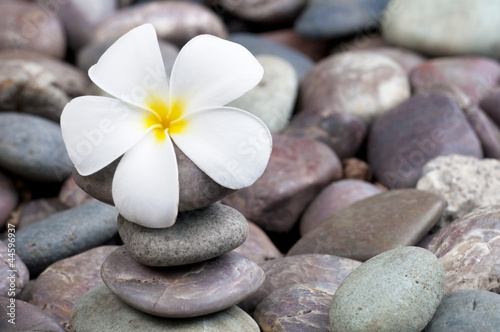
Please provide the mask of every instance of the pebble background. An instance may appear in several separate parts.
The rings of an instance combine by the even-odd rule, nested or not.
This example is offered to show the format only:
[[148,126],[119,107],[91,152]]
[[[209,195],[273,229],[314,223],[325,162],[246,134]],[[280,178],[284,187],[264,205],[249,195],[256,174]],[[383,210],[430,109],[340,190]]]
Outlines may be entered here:
[[[0,307],[7,308],[11,297],[16,296],[16,327],[8,322],[7,310],[0,310],[0,331],[100,331],[406,331],[498,331],[500,300],[500,52],[500,2],[488,0],[182,0],[1,0],[0,13]],[[156,28],[167,76],[182,45],[198,34],[212,34],[241,44],[251,51],[266,70],[261,84],[230,104],[259,116],[273,132],[273,151],[266,171],[252,186],[236,191],[219,186],[177,149],[180,185],[179,222],[166,232],[150,232],[118,216],[110,193],[117,162],[92,175],[83,177],[73,169],[62,140],[59,121],[63,106],[73,98],[86,94],[107,95],[90,81],[86,72],[112,43],[131,28],[149,22]],[[15,282],[10,283],[9,228],[15,236],[16,262]]]

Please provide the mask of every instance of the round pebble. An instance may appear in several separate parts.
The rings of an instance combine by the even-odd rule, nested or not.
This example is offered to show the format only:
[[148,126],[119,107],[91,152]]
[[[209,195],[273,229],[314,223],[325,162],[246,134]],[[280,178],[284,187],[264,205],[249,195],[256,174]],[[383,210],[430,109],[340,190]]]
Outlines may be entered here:
[[[22,259],[11,250],[15,248],[15,241],[6,241],[5,243],[0,241],[0,296],[7,297],[15,297],[19,295],[29,282],[30,276],[28,269]],[[15,239],[15,232],[7,232],[14,235],[10,239]],[[16,228],[9,227],[9,229],[14,229]]]
[[248,224],[244,216],[231,207],[216,203],[206,208],[187,212],[179,213],[176,223],[172,227],[156,229],[144,227],[126,220],[121,214],[118,218],[118,231],[128,251],[138,262],[150,266],[175,266],[196,263],[220,256],[240,246],[248,236]]
[[6,176],[0,172],[0,227],[4,225],[8,218],[11,213],[17,205],[19,197],[18,193],[11,180]]
[[16,300],[12,302],[13,298],[4,297],[0,297],[0,306],[3,308],[0,311],[0,331],[7,331],[19,332],[30,331],[45,331],[64,332],[65,330],[49,317],[45,316],[43,312],[38,308],[30,304],[20,300]]
[[226,309],[240,302],[252,294],[260,287],[264,280],[264,272],[257,264],[236,253],[231,252],[214,259],[195,264],[165,268],[151,268],[139,263],[122,247],[110,254],[102,266],[101,275],[105,283],[122,301],[139,310],[153,315],[174,318],[185,318],[205,315]]
[[332,332],[371,331],[387,332],[392,331],[420,332],[432,318],[441,301],[445,285],[443,268],[437,258],[427,250],[416,247],[401,247],[383,253],[364,263],[349,275],[338,288],[333,297],[329,318]]
[[232,14],[245,20],[261,23],[273,23],[271,24],[284,23],[293,21],[303,8],[307,1],[308,0],[275,0],[271,1],[263,0],[240,0],[236,2],[233,0],[219,0],[216,3]]

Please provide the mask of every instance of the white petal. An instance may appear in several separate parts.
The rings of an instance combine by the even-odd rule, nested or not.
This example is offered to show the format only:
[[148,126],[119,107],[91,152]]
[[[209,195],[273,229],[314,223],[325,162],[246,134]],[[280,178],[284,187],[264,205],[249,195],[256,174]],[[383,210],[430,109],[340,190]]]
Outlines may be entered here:
[[262,175],[269,159],[272,147],[272,138],[268,129],[261,120],[249,113],[235,108],[225,107],[193,113],[184,118],[186,124],[179,133],[170,135],[177,145],[196,165],[216,182],[231,189],[237,189],[251,185]]
[[210,35],[201,35],[190,40],[181,50],[173,66],[170,83],[170,96],[181,99],[187,104],[186,112],[188,113],[202,109],[220,107],[239,97],[257,85],[263,77],[263,68],[251,53],[241,45]]
[[85,176],[93,173],[108,165],[127,151],[147,134],[147,129],[143,123],[145,111],[134,107],[114,98],[91,96],[77,97],[66,105],[61,116],[61,127],[63,137],[69,156],[79,173]]
[[116,41],[101,57],[97,63],[89,69],[89,75],[93,82],[106,92],[115,97],[139,107],[145,108],[148,99],[152,96],[166,100],[168,99],[168,85],[167,78],[159,47],[155,30],[151,24],[145,24],[133,29]]
[[142,140],[123,156],[117,168],[113,179],[112,192],[115,205],[120,214],[128,220],[148,228],[162,228],[172,226],[175,222],[178,210],[179,192],[177,163],[172,142],[168,136],[164,139],[158,140],[154,132],[151,132]]

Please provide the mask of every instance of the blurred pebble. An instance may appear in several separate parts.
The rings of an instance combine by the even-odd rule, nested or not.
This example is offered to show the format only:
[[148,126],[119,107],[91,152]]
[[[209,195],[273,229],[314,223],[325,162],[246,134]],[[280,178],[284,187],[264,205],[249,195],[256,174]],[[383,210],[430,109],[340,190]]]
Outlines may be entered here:
[[103,283],[100,274],[101,265],[109,254],[118,248],[117,246],[101,246],[89,250],[68,258],[56,262],[48,267],[43,273],[39,275],[34,284],[31,292],[30,303],[38,307],[48,316],[65,328],[70,329],[69,323],[71,310],[78,299],[94,287]]
[[[20,257],[15,254],[16,245],[15,241],[10,241],[6,240],[5,243],[0,240],[0,298],[3,297],[15,298],[19,295],[28,283],[30,276],[28,269]],[[7,234],[12,234],[14,235],[8,239],[15,239],[16,232],[10,232]],[[7,229],[12,229],[17,231],[17,228],[10,227]],[[14,243],[9,248],[8,243]]]
[[197,35],[204,34],[209,34],[224,38],[227,36],[227,31],[221,19],[213,12],[209,9],[203,6],[193,2],[169,1],[157,1],[154,2],[137,5],[123,9],[101,22],[94,32],[91,42],[100,42],[110,40],[115,40],[133,28],[146,23],[150,23],[155,27],[157,34],[160,39],[164,39],[180,47]]
[[52,198],[42,198],[29,201],[21,206],[19,213],[19,219],[17,225],[18,229],[22,229],[38,221],[46,218],[52,215],[67,209],[67,206],[62,203],[57,197]]
[[478,138],[481,142],[485,159],[486,158],[493,158],[497,159],[500,158],[500,128],[486,115],[482,109],[475,105],[473,105],[463,110],[471,126],[474,130]]
[[356,158],[347,158],[342,160],[344,176],[344,178],[349,179],[354,179],[366,181],[370,182],[372,179],[372,174],[370,166],[363,160]]
[[365,198],[382,193],[383,190],[368,182],[354,179],[346,179],[331,183],[320,192],[309,205],[303,214],[300,221],[300,233],[302,236],[314,229],[325,220],[337,212],[342,210],[354,203]]
[[167,331],[186,332],[210,332],[233,331],[259,332],[260,330],[257,324],[251,317],[238,307],[234,307],[209,315],[182,320],[176,319],[171,319],[150,315],[136,309],[124,303],[105,285],[101,285],[94,288],[78,300],[71,313],[71,325],[74,332],[94,332],[138,331],[161,332]]
[[281,288],[275,291],[265,298],[257,307],[253,315],[263,332],[276,332],[309,331],[326,332],[330,331],[330,326],[328,317],[331,304],[332,298],[338,286],[332,283],[322,282],[311,282],[292,285]]
[[234,0],[214,0],[215,3],[232,14],[242,19],[259,23],[269,23],[276,24],[293,21],[304,7],[308,0],[275,0],[271,1],[265,0],[240,0],[235,2]]
[[388,46],[378,46],[361,50],[359,51],[364,51],[373,52],[378,54],[387,56],[399,64],[405,71],[408,76],[411,72],[425,61],[425,58],[421,55],[408,49]]
[[415,50],[433,56],[479,54],[496,58],[500,58],[500,49],[498,45],[498,37],[496,31],[500,31],[500,21],[496,19],[500,14],[500,2],[487,0],[479,0],[472,2],[465,0],[444,0],[440,1],[424,0],[416,2],[411,0],[391,0],[386,8],[382,25],[382,32],[384,37],[389,43]]
[[17,205],[19,199],[19,195],[11,180],[6,176],[0,172],[0,227],[2,227],[7,221],[10,215],[13,211]]
[[332,113],[344,113],[353,114],[361,118],[366,124],[370,124],[376,118],[394,106],[407,99],[410,95],[410,86],[406,74],[399,64],[387,57],[373,52],[348,52],[330,56],[319,62],[307,75],[301,83],[301,103],[302,109],[314,110],[325,109]]
[[368,161],[377,180],[383,185],[389,188],[395,188],[414,187],[421,175],[423,166],[432,159],[441,155],[458,154],[471,156],[479,158],[483,156],[480,142],[468,122],[463,112],[454,100],[439,94],[432,93],[414,95],[408,100],[395,107],[375,121],[371,130],[368,142]]
[[62,259],[75,255],[92,248],[103,244],[117,233],[116,223],[117,213],[115,208],[99,202],[92,202],[58,213],[18,231],[16,235],[16,253],[27,265],[31,275],[35,277],[50,265]]
[[483,290],[497,292],[500,288],[500,271],[498,267],[500,263],[500,235],[499,231],[500,205],[491,205],[491,206],[479,208],[456,220],[438,233],[428,245],[428,249],[438,257],[444,267],[446,282],[446,292],[461,290]]
[[337,38],[371,29],[378,27],[378,21],[389,0],[363,0],[359,1],[341,0],[310,0],[307,4],[307,6],[295,23],[294,27],[299,34],[307,38],[314,39],[324,39]]
[[63,58],[66,52],[66,38],[63,27],[56,15],[52,12],[51,5],[48,1],[40,1],[36,4],[22,1],[5,1],[0,3],[0,50],[27,50],[58,58]]
[[500,89],[496,88],[491,91],[489,95],[483,98],[480,102],[480,106],[491,119],[495,122],[497,126],[500,126]]
[[287,126],[295,105],[295,101],[297,96],[299,82],[294,68],[285,60],[276,56],[264,55],[255,56],[264,69],[264,74],[262,79],[257,86],[226,106],[239,108],[255,115],[261,119],[267,126],[271,132],[280,132]]
[[224,203],[233,207],[239,211],[249,220],[255,222],[258,226],[267,231],[284,232],[290,231],[305,207],[323,187],[332,181],[341,178],[342,174],[341,166],[337,156],[325,145],[316,141],[273,134],[273,150],[268,165],[262,176],[251,186],[241,189],[224,199]]
[[274,259],[259,264],[265,273],[265,280],[261,287],[252,295],[238,305],[247,312],[252,313],[255,309],[265,298],[276,290],[280,289],[287,286],[301,283],[318,282],[327,282],[337,286],[355,269],[362,263],[354,260],[330,255],[312,254],[307,254]]
[[440,196],[424,191],[412,189],[393,190],[363,199],[334,214],[314,229],[304,235],[290,250],[287,256],[310,253],[317,253],[334,255],[365,261],[381,253],[391,249],[403,246],[415,245],[419,240],[423,238],[439,219],[445,207],[446,203]]
[[264,231],[259,227],[253,223],[249,221],[248,223],[249,229],[249,233],[247,238],[243,244],[235,249],[234,250],[235,252],[240,254],[257,263],[274,259],[279,258],[283,256],[282,254],[276,247]]
[[8,322],[13,318],[7,314],[12,310],[7,306],[11,305],[10,299],[6,297],[0,297],[0,306],[5,309],[0,310],[0,331],[45,331],[62,332],[66,331],[54,321],[43,313],[40,309],[30,304],[20,300],[16,300],[14,305],[13,314],[16,318],[12,321],[16,324]]
[[71,173],[72,164],[68,156],[62,137],[60,126],[54,122],[34,115],[17,113],[4,112],[0,112],[0,131],[2,134],[0,137],[0,166],[13,173],[32,180],[42,182],[61,182],[67,178]]
[[263,38],[272,42],[287,46],[296,50],[300,52],[309,57],[315,61],[322,59],[328,52],[328,42],[323,40],[311,40],[303,37],[298,34],[295,30],[291,29],[282,29],[278,30],[267,31],[259,34],[259,37]]
[[282,134],[288,135],[301,138],[314,139],[326,144],[334,151],[341,160],[345,158],[352,157],[359,149],[366,136],[366,125],[360,118],[352,114],[332,113],[325,109],[320,110],[305,110],[298,113],[284,130]]
[[436,158],[427,163],[423,169],[422,176],[416,185],[417,189],[423,190],[437,194],[447,201],[447,205],[438,224],[441,228],[479,207],[494,205],[500,204],[500,192],[498,189],[500,185],[500,161],[495,159],[479,159],[472,157],[457,155],[448,155]]
[[65,206],[70,208],[90,202],[96,200],[90,196],[77,185],[74,180],[73,177],[69,177],[63,184],[60,190],[58,197],[59,201],[63,203]]
[[361,265],[343,281],[333,296],[331,308],[329,315],[331,330],[340,332],[363,331],[397,331],[420,332],[432,318],[440,303],[445,288],[444,271],[439,261],[430,251],[417,247],[401,247],[380,254]]

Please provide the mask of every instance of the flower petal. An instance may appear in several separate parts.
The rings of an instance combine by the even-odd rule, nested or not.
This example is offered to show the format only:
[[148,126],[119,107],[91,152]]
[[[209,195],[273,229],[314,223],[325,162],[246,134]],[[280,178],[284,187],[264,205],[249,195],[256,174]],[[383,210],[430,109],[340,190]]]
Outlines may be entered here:
[[121,215],[130,221],[149,228],[162,228],[172,226],[175,222],[178,210],[179,194],[178,174],[177,163],[172,142],[168,136],[164,139],[158,140],[155,133],[151,132],[129,151],[123,157],[118,165],[113,179],[112,192],[115,205]]
[[235,108],[224,107],[193,113],[184,118],[185,123],[182,131],[170,135],[179,148],[202,170],[216,182],[223,186],[233,189],[237,189],[251,185],[262,175],[269,159],[272,147],[272,138],[268,129],[262,121],[250,113]]
[[94,96],[85,96],[76,98],[66,105],[61,116],[61,126],[63,138],[70,158],[80,174],[85,176],[93,173],[105,167],[127,151],[147,134],[147,128],[142,124],[144,119],[145,111],[134,107],[114,98]]
[[152,97],[159,98],[161,95],[165,102],[168,98],[168,82],[162,58],[159,47],[155,30],[151,24],[145,24],[133,29],[117,40],[101,57],[97,63],[89,69],[89,75],[93,82],[106,92],[113,96],[138,107],[147,108],[146,102]]
[[173,66],[170,82],[170,97],[183,100],[186,105],[186,114],[203,109],[219,107],[239,97],[257,85],[263,77],[263,68],[251,53],[241,45],[210,35],[200,35],[189,41],[181,50]]

